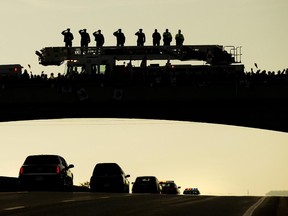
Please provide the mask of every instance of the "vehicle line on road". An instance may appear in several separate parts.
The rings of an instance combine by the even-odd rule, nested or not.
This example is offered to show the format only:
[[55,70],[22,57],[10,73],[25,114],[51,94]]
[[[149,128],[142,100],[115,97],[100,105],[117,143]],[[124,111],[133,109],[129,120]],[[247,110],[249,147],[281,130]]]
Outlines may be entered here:
[[267,197],[261,197],[256,203],[249,207],[249,209],[242,215],[245,216],[252,216],[254,211],[260,206],[265,199]]

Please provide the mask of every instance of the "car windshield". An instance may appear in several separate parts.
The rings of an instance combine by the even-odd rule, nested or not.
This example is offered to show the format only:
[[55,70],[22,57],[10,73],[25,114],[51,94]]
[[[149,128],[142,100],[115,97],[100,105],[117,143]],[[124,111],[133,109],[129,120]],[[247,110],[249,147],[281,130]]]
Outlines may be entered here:
[[164,187],[175,187],[175,184],[173,183],[162,183],[161,186]]
[[138,183],[148,183],[155,182],[155,178],[151,177],[140,177],[142,178],[137,178],[136,181]]
[[48,155],[42,155],[38,156],[31,156],[27,157],[27,158],[24,163],[24,165],[35,164],[57,164],[59,163],[59,159],[58,156]]

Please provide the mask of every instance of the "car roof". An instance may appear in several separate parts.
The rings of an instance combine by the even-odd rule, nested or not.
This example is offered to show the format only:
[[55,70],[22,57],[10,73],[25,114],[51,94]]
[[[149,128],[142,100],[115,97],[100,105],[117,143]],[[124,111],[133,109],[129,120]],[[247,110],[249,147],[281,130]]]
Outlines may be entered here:
[[31,155],[27,156],[27,158],[34,157],[62,157],[58,155],[48,154],[40,154],[38,155]]
[[93,171],[93,175],[96,175],[97,172],[98,176],[100,173],[100,175],[109,173],[113,174],[112,173],[122,174],[120,173],[124,174],[124,172],[120,166],[116,163],[97,163],[95,166],[95,167]]
[[122,170],[120,166],[116,163],[98,163],[95,165],[95,169],[97,167],[104,167],[102,166],[106,167],[117,168]]
[[139,176],[135,179],[137,180],[138,178],[138,180],[145,179],[158,180],[157,177],[153,176]]
[[55,163],[59,163],[59,158],[63,158],[61,156],[57,155],[30,155],[25,159],[24,164],[36,164],[34,163],[39,164],[39,163],[43,164],[48,163],[48,164]]
[[109,162],[107,163],[97,163],[96,166],[99,165],[108,165],[115,166],[119,166],[117,163],[113,162]]
[[136,178],[157,178],[154,176],[139,176]]

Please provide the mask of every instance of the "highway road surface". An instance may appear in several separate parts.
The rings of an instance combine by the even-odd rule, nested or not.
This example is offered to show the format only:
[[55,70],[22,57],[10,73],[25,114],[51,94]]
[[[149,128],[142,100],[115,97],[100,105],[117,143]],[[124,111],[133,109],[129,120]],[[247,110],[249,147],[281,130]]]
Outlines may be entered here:
[[198,216],[258,216],[258,215],[265,216],[277,216],[288,215],[288,197],[267,197],[245,196],[203,196],[181,195],[164,195],[142,194],[131,194],[76,192],[2,192],[0,195],[0,215],[43,216],[47,215],[52,216],[72,216],[76,215],[83,216],[134,216],[189,216],[193,215]]

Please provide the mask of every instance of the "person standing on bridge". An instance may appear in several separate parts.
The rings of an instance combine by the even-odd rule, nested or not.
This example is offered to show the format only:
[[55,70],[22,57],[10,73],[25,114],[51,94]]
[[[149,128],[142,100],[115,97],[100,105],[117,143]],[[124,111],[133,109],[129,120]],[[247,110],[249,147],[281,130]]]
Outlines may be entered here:
[[161,35],[160,34],[156,28],[154,32],[152,35],[153,42],[153,46],[160,46]]
[[96,43],[96,47],[102,47],[104,44],[105,40],[103,34],[102,35],[101,30],[97,30],[99,31],[95,31],[93,34],[93,35],[95,38]]
[[181,30],[178,30],[178,32],[175,37],[176,42],[176,46],[182,46],[184,41],[184,37],[182,33],[181,34]]
[[79,34],[81,35],[81,39],[80,43],[81,47],[81,54],[87,53],[88,45],[90,42],[90,35],[88,34],[86,29],[82,29],[84,30],[79,30]]
[[117,42],[117,46],[124,46],[125,42],[125,36],[121,29],[117,29],[119,30],[113,33],[113,34],[116,38]]
[[134,34],[138,37],[137,42],[137,46],[144,46],[144,44],[146,40],[145,32],[144,34],[142,29],[138,29],[140,30]]
[[90,36],[86,29],[82,29],[84,30],[79,30],[79,34],[81,35],[81,41],[80,43],[81,47],[88,47],[88,45],[90,42]]
[[170,46],[170,44],[172,40],[172,36],[168,29],[166,29],[166,30],[163,34],[163,40],[164,46]]
[[60,34],[64,35],[65,48],[66,47],[72,47],[72,41],[74,38],[73,34],[70,32],[70,28],[65,29],[67,30],[62,31],[62,33]]

